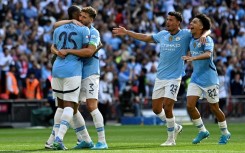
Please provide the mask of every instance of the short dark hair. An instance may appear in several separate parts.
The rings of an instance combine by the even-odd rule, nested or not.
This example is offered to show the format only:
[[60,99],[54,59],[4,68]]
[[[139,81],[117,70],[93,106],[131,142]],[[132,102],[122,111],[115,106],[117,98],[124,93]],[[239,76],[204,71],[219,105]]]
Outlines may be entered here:
[[168,15],[172,16],[176,16],[175,17],[178,21],[182,22],[183,20],[182,14],[178,12],[169,12]]
[[83,12],[88,13],[91,18],[95,19],[96,15],[97,17],[97,12],[93,7],[89,6],[90,7],[86,7],[82,8],[81,12]]
[[209,30],[211,27],[211,21],[209,17],[208,17],[204,14],[199,14],[195,16],[197,18],[202,22],[203,26],[203,30]]
[[81,8],[79,6],[73,5],[68,8],[68,13],[69,19],[77,19],[78,20],[81,10]]

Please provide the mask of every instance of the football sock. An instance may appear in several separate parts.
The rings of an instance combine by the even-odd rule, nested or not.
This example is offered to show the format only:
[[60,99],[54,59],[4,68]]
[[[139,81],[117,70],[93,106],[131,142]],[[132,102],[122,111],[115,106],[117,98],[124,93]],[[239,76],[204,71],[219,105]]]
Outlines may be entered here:
[[158,114],[155,114],[164,122],[162,123],[166,124],[166,117],[164,109],[162,109],[162,112]]
[[48,144],[52,144],[55,138],[55,133],[57,136],[59,128],[61,119],[60,119],[63,112],[63,109],[61,108],[57,108],[54,116],[54,123],[53,127],[52,132],[50,135],[49,139],[47,141]]
[[52,132],[49,137],[47,141],[48,144],[52,144],[54,142],[55,136],[55,130],[54,132],[55,127],[53,126]]
[[225,135],[229,133],[227,127],[227,125],[226,120],[222,122],[218,122],[218,124],[222,134]]
[[199,130],[199,132],[203,131],[203,132],[207,131],[205,127],[201,118],[200,116],[200,118],[193,120],[192,120],[194,124]]
[[174,133],[175,125],[175,121],[174,117],[172,118],[166,118],[167,128],[168,138],[174,139]]
[[106,142],[105,137],[104,124],[103,117],[101,113],[98,109],[98,108],[93,111],[91,113],[95,127],[97,131],[98,137],[98,142],[104,142],[104,143]]
[[58,133],[57,137],[58,136],[61,140],[63,140],[64,136],[69,128],[69,123],[73,116],[73,112],[74,112],[73,108],[69,107],[65,107],[63,113],[61,117],[60,127]]
[[85,125],[85,121],[83,117],[79,111],[73,116],[74,129],[76,133],[77,137],[79,141],[83,141],[82,140],[86,142],[90,142],[92,141],[90,137],[86,127]]

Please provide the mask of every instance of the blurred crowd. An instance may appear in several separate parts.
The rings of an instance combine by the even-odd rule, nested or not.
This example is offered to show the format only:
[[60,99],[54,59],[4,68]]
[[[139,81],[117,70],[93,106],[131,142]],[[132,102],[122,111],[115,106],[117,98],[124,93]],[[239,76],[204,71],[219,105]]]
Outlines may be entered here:
[[[151,34],[156,33],[164,29],[167,13],[171,11],[178,11],[182,13],[184,20],[180,28],[188,28],[191,19],[198,13],[205,13],[212,19],[212,32],[211,36],[215,43],[214,54],[214,58],[220,78],[220,98],[227,99],[232,96],[237,98],[232,98],[233,103],[236,103],[236,108],[239,113],[244,113],[240,106],[242,98],[238,97],[244,95],[245,79],[244,73],[245,71],[245,1],[241,0],[216,0],[212,1],[200,0],[92,0],[2,0],[0,6],[0,44],[1,94],[0,98],[4,99],[13,98],[25,98],[34,99],[46,98],[50,96],[51,57],[50,48],[52,41],[53,24],[57,21],[68,18],[66,9],[74,3],[82,7],[87,6],[92,6],[99,12],[93,26],[99,30],[103,47],[99,52],[101,72],[101,82],[108,84],[100,93],[100,101],[102,104],[113,103],[122,99],[125,92],[131,89],[134,96],[133,103],[142,102],[147,103],[151,96],[156,74],[156,69],[158,65],[160,46],[155,44],[149,44],[126,37],[116,37],[112,35],[112,27],[123,26],[127,29],[142,33]],[[184,96],[192,70],[191,63],[186,63],[186,75],[183,79],[181,86],[179,96]],[[16,85],[18,88],[18,93],[14,86],[8,84],[8,79],[14,79],[11,77],[16,77]],[[12,88],[9,95],[6,95],[8,88]]]

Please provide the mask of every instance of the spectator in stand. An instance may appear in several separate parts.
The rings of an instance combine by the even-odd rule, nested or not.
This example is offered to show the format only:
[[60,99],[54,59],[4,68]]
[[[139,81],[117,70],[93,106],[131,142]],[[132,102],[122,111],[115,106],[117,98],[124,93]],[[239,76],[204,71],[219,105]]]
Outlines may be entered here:
[[16,70],[16,66],[14,65],[10,65],[10,69],[9,72],[6,73],[6,82],[7,80],[6,87],[6,91],[7,97],[5,98],[10,99],[17,99],[19,95],[19,90],[17,82],[17,79],[15,75]]
[[139,98],[136,93],[132,90],[132,83],[129,81],[128,81],[120,96],[119,97],[119,105],[118,103],[116,110],[117,108],[118,119],[119,123],[121,121],[121,117],[125,116],[124,115],[124,113],[129,112],[133,113],[135,117],[137,117],[141,116],[141,112],[139,102]]
[[[224,65],[221,66],[223,67],[217,67],[217,70],[219,82],[219,105],[220,109],[225,113],[223,114],[227,114],[227,108],[226,110],[227,100],[229,96],[229,79],[228,81],[225,75],[226,70],[226,66]],[[217,119],[215,119],[216,124],[217,123]]]
[[98,107],[104,119],[104,125],[106,125],[107,119],[109,108],[109,107],[112,103],[112,99],[113,91],[112,84],[107,77],[107,75],[103,74],[101,77],[101,79],[99,85],[99,100]]
[[[52,42],[50,27],[57,21],[67,18],[67,9],[73,2],[83,7],[92,6],[98,10],[97,20],[94,21],[95,28],[100,32],[105,52],[106,59],[114,59],[113,52],[118,50],[122,44],[127,44],[130,57],[136,57],[135,61],[140,67],[135,69],[135,74],[139,75],[141,68],[145,66],[152,55],[148,50],[149,48],[147,44],[128,38],[124,41],[119,37],[113,37],[111,32],[112,28],[120,25],[125,26],[129,29],[138,32],[150,34],[160,32],[166,23],[167,12],[175,10],[184,14],[188,14],[188,18],[192,18],[197,14],[204,13],[210,16],[213,23],[212,31],[215,32],[211,34],[215,43],[214,60],[221,58],[225,65],[228,60],[227,69],[229,73],[233,63],[229,62],[229,58],[237,58],[244,71],[244,66],[241,54],[245,51],[245,27],[245,4],[242,0],[228,1],[224,1],[218,0],[214,1],[192,0],[167,0],[149,1],[151,0],[141,1],[134,0],[126,1],[111,1],[109,2],[100,0],[96,1],[69,0],[61,1],[56,0],[54,1],[30,1],[22,0],[6,1],[0,4],[0,39],[0,54],[4,45],[14,50],[12,56],[15,62],[20,64],[22,54],[27,57],[28,61],[32,58],[39,62],[42,70],[46,62],[50,63],[49,60],[45,61],[45,59],[49,59],[50,54],[48,54],[49,49]],[[158,57],[160,45],[150,44],[152,50],[156,50]],[[223,49],[227,44],[232,45],[230,56],[228,50]],[[104,59],[101,63],[104,67],[111,63]],[[114,69],[114,80],[119,75],[119,71]],[[24,46],[18,43],[27,44],[27,50],[22,50]],[[21,77],[27,78],[22,76],[25,68],[17,68],[21,70]],[[188,23],[181,23],[183,28],[188,27]],[[192,3],[188,7],[184,7],[183,2],[186,4]],[[21,83],[22,78],[17,77],[17,81]],[[35,44],[38,44],[38,49],[35,49]],[[122,63],[112,63],[117,66]],[[45,87],[42,80],[42,89]],[[225,77],[230,76],[228,72]],[[43,81],[46,77],[46,73],[44,75]],[[187,64],[186,69],[190,68]],[[112,45],[111,42],[117,42]],[[0,63],[3,61],[1,57]],[[102,69],[102,73],[105,71]],[[27,13],[32,12],[32,14]]]
[[231,114],[231,115],[237,117],[241,117],[242,114],[244,110],[243,109],[242,99],[241,95],[245,94],[244,93],[244,82],[242,78],[241,77],[240,73],[236,73],[234,77],[235,78],[231,80],[230,88],[232,99],[231,98],[232,102],[232,106],[233,108]]
[[118,76],[119,86],[120,89],[119,90],[121,94],[122,92],[125,88],[126,84],[126,82],[134,80],[133,79],[134,75],[132,69],[128,69],[128,66],[126,62],[123,62],[120,68],[119,67],[120,71]]
[[40,87],[40,83],[38,79],[35,76],[35,72],[33,71],[32,70],[29,74],[28,78],[26,78],[26,81],[24,86],[25,96],[28,99],[38,99],[38,100],[42,99],[42,95]]
[[0,81],[1,86],[0,93],[5,93],[6,91],[6,77],[7,73],[10,69],[10,65],[13,65],[14,63],[13,59],[10,53],[10,50],[6,47],[4,47],[3,50],[3,54],[0,58],[1,58],[0,63],[0,68],[1,72]]

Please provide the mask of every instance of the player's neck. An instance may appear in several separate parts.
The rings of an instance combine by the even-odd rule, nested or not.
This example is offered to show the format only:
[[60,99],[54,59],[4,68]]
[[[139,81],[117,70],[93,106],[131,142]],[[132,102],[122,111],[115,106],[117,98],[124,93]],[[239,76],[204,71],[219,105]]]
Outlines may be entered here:
[[86,27],[91,28],[92,24],[90,24]]
[[176,29],[175,29],[169,33],[172,34],[170,35],[174,35],[177,34],[180,30],[180,28]]
[[200,38],[202,34],[202,32],[195,32],[197,33],[193,34],[193,37],[196,39]]

